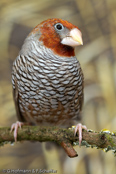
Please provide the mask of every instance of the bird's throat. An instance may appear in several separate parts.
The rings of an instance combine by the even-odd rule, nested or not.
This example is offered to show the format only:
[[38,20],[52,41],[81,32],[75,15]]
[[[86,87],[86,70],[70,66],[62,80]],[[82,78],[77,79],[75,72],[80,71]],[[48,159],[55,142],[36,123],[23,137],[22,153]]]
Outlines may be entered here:
[[72,47],[60,44],[60,45],[57,46],[52,49],[53,52],[58,55],[64,57],[70,57],[75,56],[74,48]]

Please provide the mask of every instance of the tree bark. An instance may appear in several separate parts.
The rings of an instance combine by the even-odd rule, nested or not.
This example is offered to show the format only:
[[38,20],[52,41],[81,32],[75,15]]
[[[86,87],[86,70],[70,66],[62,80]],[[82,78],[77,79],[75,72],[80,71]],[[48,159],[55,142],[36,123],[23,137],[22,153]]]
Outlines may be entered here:
[[[48,127],[30,126],[24,126],[20,129],[19,127],[18,132],[17,141],[25,141],[23,140],[30,141],[37,141],[41,142],[52,141],[57,143],[62,146],[69,157],[74,157],[79,156],[73,147],[73,145],[78,145],[78,134],[77,132],[77,136],[74,136],[74,128],[66,129],[55,127]],[[112,150],[116,153],[116,135],[112,133],[100,132],[88,131],[83,130],[83,140],[81,145],[83,146],[83,145],[87,147],[94,147],[104,149],[105,151]],[[1,146],[7,143],[11,143],[15,141],[14,140],[13,132],[10,131],[10,127],[1,127],[0,130],[0,144]]]

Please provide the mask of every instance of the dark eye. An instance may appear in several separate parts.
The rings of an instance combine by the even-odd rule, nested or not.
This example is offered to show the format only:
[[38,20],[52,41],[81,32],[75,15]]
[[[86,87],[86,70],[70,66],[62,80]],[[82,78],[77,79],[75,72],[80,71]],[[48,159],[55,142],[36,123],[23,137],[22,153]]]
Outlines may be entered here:
[[62,24],[61,23],[57,23],[56,25],[55,23],[55,28],[60,31],[64,28]]

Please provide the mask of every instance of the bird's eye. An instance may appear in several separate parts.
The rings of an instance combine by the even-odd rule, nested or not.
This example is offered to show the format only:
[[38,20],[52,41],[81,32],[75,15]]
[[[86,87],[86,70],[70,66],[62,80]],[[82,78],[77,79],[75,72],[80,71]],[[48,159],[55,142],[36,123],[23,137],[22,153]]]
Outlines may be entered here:
[[55,28],[59,31],[61,31],[64,27],[61,23],[57,23],[55,26]]

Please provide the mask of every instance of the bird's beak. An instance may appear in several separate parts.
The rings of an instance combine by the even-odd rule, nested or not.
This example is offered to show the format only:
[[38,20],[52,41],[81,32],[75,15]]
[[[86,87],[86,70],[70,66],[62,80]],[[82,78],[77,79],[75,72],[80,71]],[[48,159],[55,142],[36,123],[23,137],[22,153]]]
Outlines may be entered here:
[[70,33],[70,37],[75,41],[79,43],[79,45],[83,45],[82,35],[81,31],[76,28],[75,28],[71,30]]
[[81,31],[76,28],[74,28],[69,32],[68,36],[64,37],[62,41],[61,42],[62,44],[74,47],[79,45],[83,45],[82,35]]

